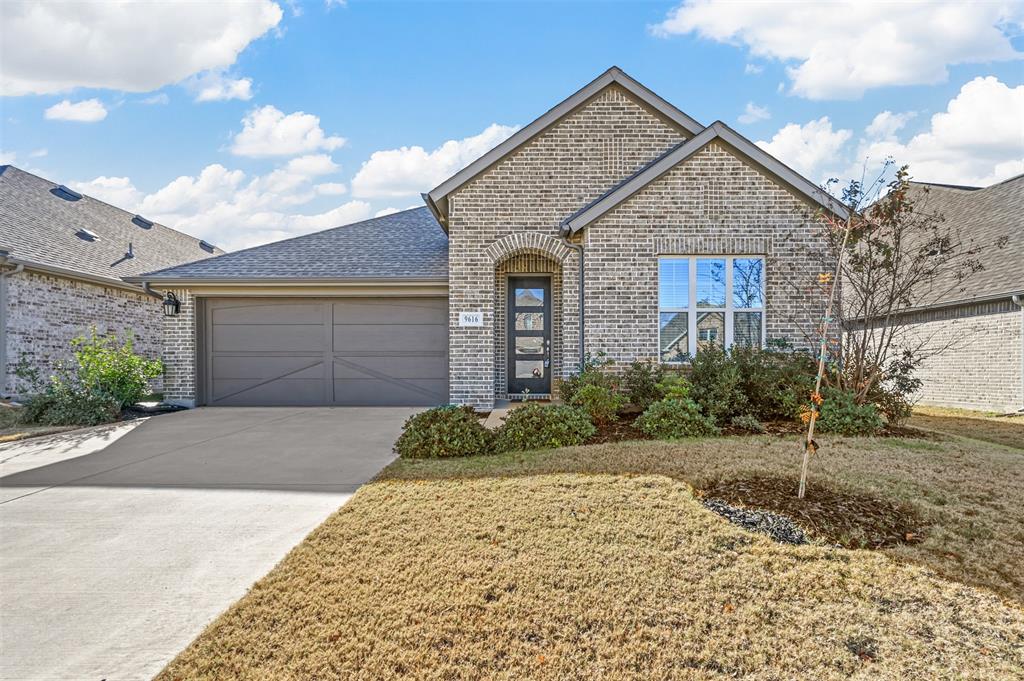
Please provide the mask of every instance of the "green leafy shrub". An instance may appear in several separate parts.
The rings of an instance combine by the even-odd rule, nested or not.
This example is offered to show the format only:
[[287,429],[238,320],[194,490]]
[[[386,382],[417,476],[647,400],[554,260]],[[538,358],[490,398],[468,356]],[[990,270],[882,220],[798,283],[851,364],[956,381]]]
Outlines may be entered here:
[[658,385],[659,392],[664,396],[660,399],[691,400],[691,384],[683,374],[678,372],[666,372],[663,376],[661,381]]
[[573,406],[578,407],[586,412],[593,423],[597,425],[604,425],[618,420],[618,411],[626,405],[626,398],[609,388],[604,386],[592,383],[582,386],[573,396],[569,403]]
[[805,352],[791,352],[786,344],[775,342],[768,348],[736,348],[730,352],[730,358],[735,365],[739,376],[738,388],[744,397],[744,410],[732,416],[750,414],[763,421],[795,419],[806,405],[809,396],[813,390],[816,367],[813,358]]
[[718,435],[720,431],[711,418],[701,413],[700,407],[692,400],[667,398],[654,403],[637,419],[636,424],[639,429],[646,434],[661,439],[672,439]]
[[733,417],[730,424],[735,427],[751,433],[766,433],[765,425],[753,415],[747,414]]
[[564,402],[571,403],[576,393],[586,385],[597,385],[614,391],[617,387],[616,378],[605,369],[612,364],[613,360],[608,359],[603,351],[594,355],[587,353],[584,358],[582,371],[560,381],[558,388],[558,394]]
[[394,450],[401,458],[442,458],[477,455],[491,451],[493,436],[483,425],[479,417],[471,407],[450,405],[431,409],[412,416],[405,422],[402,433],[394,445]]
[[825,395],[816,424],[816,429],[823,433],[831,433],[845,435],[874,435],[883,427],[884,423],[875,406],[869,403],[857,404],[853,392],[838,390],[830,390]]
[[653,403],[661,399],[665,396],[659,385],[663,380],[665,373],[661,363],[649,359],[633,361],[623,375],[623,384],[629,396],[629,401],[634,405],[644,410]]
[[73,353],[77,366],[77,381],[85,391],[105,394],[116,400],[119,410],[131,406],[150,393],[149,381],[162,373],[163,367],[159,359],[147,359],[135,353],[133,347],[133,336],[129,333],[122,342],[115,334],[98,335],[94,327],[89,336],[78,337],[72,341]]
[[25,404],[23,418],[24,422],[58,426],[88,426],[106,423],[116,420],[120,412],[120,407],[116,399],[106,393],[85,389],[71,382],[63,380],[54,380],[45,390],[29,398]]
[[741,387],[741,378],[737,364],[733,361],[728,353],[714,345],[701,349],[691,361],[689,379],[691,386],[690,395],[704,413],[718,423],[727,423],[732,416],[746,413],[747,401]]
[[553,448],[580,445],[595,434],[596,430],[585,411],[577,407],[565,405],[557,405],[543,406],[537,403],[529,403],[521,407],[511,410],[496,434],[496,449],[500,451],[512,451]]

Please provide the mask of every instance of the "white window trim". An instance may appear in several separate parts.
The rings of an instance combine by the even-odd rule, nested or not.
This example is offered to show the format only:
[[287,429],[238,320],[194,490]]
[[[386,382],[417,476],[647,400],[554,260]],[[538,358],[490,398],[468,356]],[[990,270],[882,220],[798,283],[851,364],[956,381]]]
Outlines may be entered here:
[[[766,340],[767,300],[767,257],[762,254],[701,254],[699,255],[661,255],[657,256],[658,264],[657,287],[658,303],[655,324],[657,335],[658,353],[659,361],[664,364],[683,364],[683,362],[661,360],[661,334],[660,317],[662,313],[683,312],[687,313],[687,333],[689,354],[692,358],[697,352],[697,312],[722,312],[725,316],[725,348],[731,348],[734,340],[734,312],[761,312],[761,348],[765,347]],[[762,307],[734,307],[733,294],[733,263],[736,258],[743,260],[757,259],[762,261]],[[697,261],[701,259],[724,259],[726,274],[724,307],[696,307],[697,290]],[[660,303],[660,264],[661,260],[688,260],[688,308],[661,308]]]

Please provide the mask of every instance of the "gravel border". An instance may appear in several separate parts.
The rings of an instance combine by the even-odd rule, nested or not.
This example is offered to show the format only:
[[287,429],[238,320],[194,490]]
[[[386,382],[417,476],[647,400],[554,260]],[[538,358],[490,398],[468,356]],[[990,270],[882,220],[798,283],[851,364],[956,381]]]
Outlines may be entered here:
[[805,531],[791,519],[786,516],[765,511],[751,510],[733,506],[720,499],[712,499],[703,500],[704,507],[725,518],[730,522],[751,531],[767,535],[776,542],[794,545],[799,545],[809,543]]

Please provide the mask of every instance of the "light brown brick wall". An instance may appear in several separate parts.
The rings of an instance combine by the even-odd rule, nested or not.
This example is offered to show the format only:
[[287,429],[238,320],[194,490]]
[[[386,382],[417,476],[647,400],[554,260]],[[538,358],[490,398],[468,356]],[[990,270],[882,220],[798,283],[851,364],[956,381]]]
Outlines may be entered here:
[[[50,375],[53,362],[71,358],[71,339],[87,333],[94,325],[100,334],[112,331],[123,337],[129,332],[133,333],[136,352],[151,359],[161,356],[161,323],[162,311],[160,301],[141,293],[26,270],[6,278],[5,342],[6,346],[3,394],[22,394],[29,387],[13,374],[22,356],[44,378]],[[161,381],[158,377],[153,384],[154,390],[161,390]]]
[[165,370],[164,383],[165,400],[186,406],[196,406],[196,311],[195,298],[187,289],[174,290],[181,304],[179,314],[171,317],[163,317],[164,353]]

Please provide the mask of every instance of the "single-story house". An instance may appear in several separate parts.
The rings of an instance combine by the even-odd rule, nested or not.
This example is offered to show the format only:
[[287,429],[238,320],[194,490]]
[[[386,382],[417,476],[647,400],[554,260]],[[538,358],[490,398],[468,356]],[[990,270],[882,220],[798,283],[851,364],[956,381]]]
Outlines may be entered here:
[[1024,174],[984,188],[914,182],[909,193],[916,202],[915,209],[942,217],[947,225],[958,230],[967,247],[979,250],[973,257],[984,268],[961,281],[938,281],[932,286],[933,292],[921,292],[918,301],[902,321],[912,342],[935,354],[925,360],[915,374],[924,382],[918,397],[920,404],[1006,412],[1024,411],[1024,216]]
[[489,410],[497,400],[550,395],[559,379],[578,369],[585,354],[601,351],[621,362],[647,357],[673,363],[709,344],[761,344],[774,336],[805,343],[800,331],[817,327],[825,304],[816,280],[825,242],[814,216],[823,209],[845,217],[845,209],[828,194],[719,121],[706,127],[620,70],[613,67],[425,195],[424,207],[129,278],[175,295],[182,303],[180,314],[165,319],[165,395],[185,405],[429,405],[452,402]]
[[224,253],[205,242],[9,165],[0,166],[0,366],[3,370],[0,394],[20,395],[28,386],[14,374],[22,360],[45,379],[53,361],[69,357],[71,340],[94,326],[101,332],[133,333],[136,347],[144,356],[160,357],[162,347],[162,309],[159,294],[146,294],[141,284],[124,282],[124,277]]

